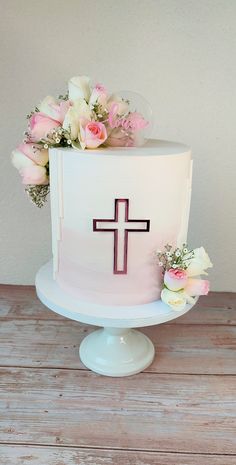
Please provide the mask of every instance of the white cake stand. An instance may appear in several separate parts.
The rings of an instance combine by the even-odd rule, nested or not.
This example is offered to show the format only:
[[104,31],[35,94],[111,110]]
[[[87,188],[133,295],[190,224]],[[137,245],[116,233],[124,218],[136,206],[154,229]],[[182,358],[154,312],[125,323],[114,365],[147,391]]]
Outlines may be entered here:
[[145,369],[152,363],[155,352],[153,344],[149,338],[140,332],[131,328],[134,328],[159,324],[177,318],[190,310],[194,305],[186,305],[185,309],[177,312],[172,310],[160,300],[148,304],[133,306],[113,306],[99,305],[81,300],[77,300],[69,295],[59,287],[53,278],[52,262],[49,262],[40,269],[36,277],[36,289],[38,297],[47,307],[55,312],[73,320],[102,327],[88,335],[82,342],[80,346],[80,357],[84,365],[95,372],[103,375],[117,377],[127,376],[135,374]]

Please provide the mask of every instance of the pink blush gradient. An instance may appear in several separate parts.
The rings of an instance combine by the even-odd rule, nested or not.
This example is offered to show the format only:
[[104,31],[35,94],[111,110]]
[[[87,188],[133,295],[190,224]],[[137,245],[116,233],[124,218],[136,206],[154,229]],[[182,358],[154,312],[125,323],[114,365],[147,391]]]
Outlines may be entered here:
[[43,149],[39,145],[32,143],[21,143],[17,148],[17,149],[30,159],[36,163],[38,165],[45,166],[48,161],[48,151]]
[[164,282],[167,288],[172,291],[177,291],[184,288],[187,282],[187,274],[185,270],[179,269],[173,269],[173,268],[165,272],[164,278]]
[[189,278],[185,287],[185,291],[188,295],[192,296],[207,295],[209,291],[209,281],[200,279]]
[[36,142],[44,138],[47,138],[48,134],[55,128],[61,126],[60,122],[57,121],[51,118],[40,112],[36,112],[38,113],[33,114],[30,119],[29,122],[29,129],[30,137],[31,141],[36,141]]
[[107,138],[107,132],[104,124],[99,122],[91,121],[82,121],[80,125],[80,129],[81,145],[84,148],[88,148],[92,149],[97,147],[104,143]]
[[24,168],[20,171],[20,173],[22,177],[22,183],[26,185],[39,185],[48,184],[48,178],[47,176],[45,167],[44,167],[37,165],[32,165]]

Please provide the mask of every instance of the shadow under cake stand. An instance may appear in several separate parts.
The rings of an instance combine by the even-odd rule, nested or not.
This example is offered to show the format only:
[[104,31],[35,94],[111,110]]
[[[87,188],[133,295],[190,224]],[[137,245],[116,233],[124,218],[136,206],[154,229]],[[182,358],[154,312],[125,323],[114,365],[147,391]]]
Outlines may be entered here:
[[188,305],[181,311],[174,311],[160,300],[145,304],[133,306],[115,306],[99,305],[74,298],[60,288],[53,278],[53,271],[52,262],[50,262],[41,267],[36,276],[36,288],[37,294],[42,303],[55,312],[66,317],[76,321],[101,327],[85,337],[80,346],[80,358],[84,365],[93,371],[100,374],[108,376],[119,377],[132,375],[140,372],[146,368],[152,363],[155,353],[154,345],[147,336],[133,328],[155,325],[160,324],[178,317],[189,311],[194,305]]

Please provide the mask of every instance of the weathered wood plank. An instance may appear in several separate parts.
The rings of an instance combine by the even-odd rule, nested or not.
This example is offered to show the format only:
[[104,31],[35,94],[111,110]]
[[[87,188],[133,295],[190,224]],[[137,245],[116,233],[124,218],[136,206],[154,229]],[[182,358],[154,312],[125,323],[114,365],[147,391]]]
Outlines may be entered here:
[[[236,374],[236,326],[172,325],[166,324],[152,327],[145,328],[141,330],[149,336],[154,343],[157,353],[153,364],[146,371],[156,373],[190,373],[201,374],[205,373],[218,374]],[[0,323],[0,366],[9,366],[75,368],[84,368],[79,358],[79,346],[83,338],[95,328],[69,320],[61,321],[7,320]]]
[[209,307],[228,308],[232,308],[236,309],[236,293],[234,292],[211,292],[206,296],[201,296],[199,300],[200,300],[202,306],[205,307]]
[[[27,319],[31,318],[35,319],[58,320],[64,320],[64,318],[46,308],[38,299],[36,295],[34,286],[22,286],[0,285],[0,315],[1,319],[5,318],[20,319]],[[169,323],[170,324],[184,324],[188,323],[195,324],[232,324],[236,325],[236,293],[219,293],[213,292],[206,296],[202,296],[196,306],[188,314]]]
[[203,307],[200,300],[193,309],[186,314],[168,323],[169,324],[179,325],[190,324],[215,325],[236,325],[236,309],[231,307],[227,308],[209,307]]
[[142,374],[127,378],[110,378],[105,382],[103,377],[87,371],[65,370],[15,369],[0,369],[1,391],[0,416],[0,442],[52,445],[63,445],[83,447],[91,447],[180,452],[224,454],[236,454],[235,378],[231,376],[197,376]]
[[236,326],[224,326],[180,325],[169,325],[165,324],[157,327],[143,328],[143,330],[151,339],[154,343],[156,350],[156,356],[153,363],[146,371],[157,373],[175,373],[198,374],[236,374]]
[[12,446],[0,446],[1,455],[0,458],[0,465],[91,465],[235,465],[236,461],[236,456],[221,456],[213,455],[209,456],[198,454],[194,455],[190,454],[159,453],[128,451],[105,450],[97,449],[79,449],[73,448],[51,447],[23,446],[16,445]]
[[19,318],[26,319],[30,318],[41,319],[65,319],[57,314],[51,311],[41,303],[37,297],[34,286],[26,286],[4,285],[0,285],[0,315],[1,319],[4,318],[20,319]]

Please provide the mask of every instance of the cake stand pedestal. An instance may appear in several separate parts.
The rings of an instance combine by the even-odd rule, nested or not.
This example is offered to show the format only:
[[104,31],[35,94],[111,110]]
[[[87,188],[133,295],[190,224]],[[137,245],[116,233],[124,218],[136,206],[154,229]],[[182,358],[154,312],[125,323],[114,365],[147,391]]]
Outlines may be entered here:
[[80,356],[81,360],[85,366],[97,373],[108,376],[119,377],[132,375],[138,373],[146,368],[152,363],[155,353],[153,344],[149,338],[134,328],[159,324],[177,318],[190,310],[194,305],[188,305],[181,311],[174,311],[160,300],[147,304],[132,306],[113,306],[101,305],[74,298],[60,288],[53,278],[52,262],[49,262],[40,269],[36,277],[36,289],[38,297],[47,307],[57,313],[76,321],[101,327],[102,329],[96,330],[85,338],[80,345]]

